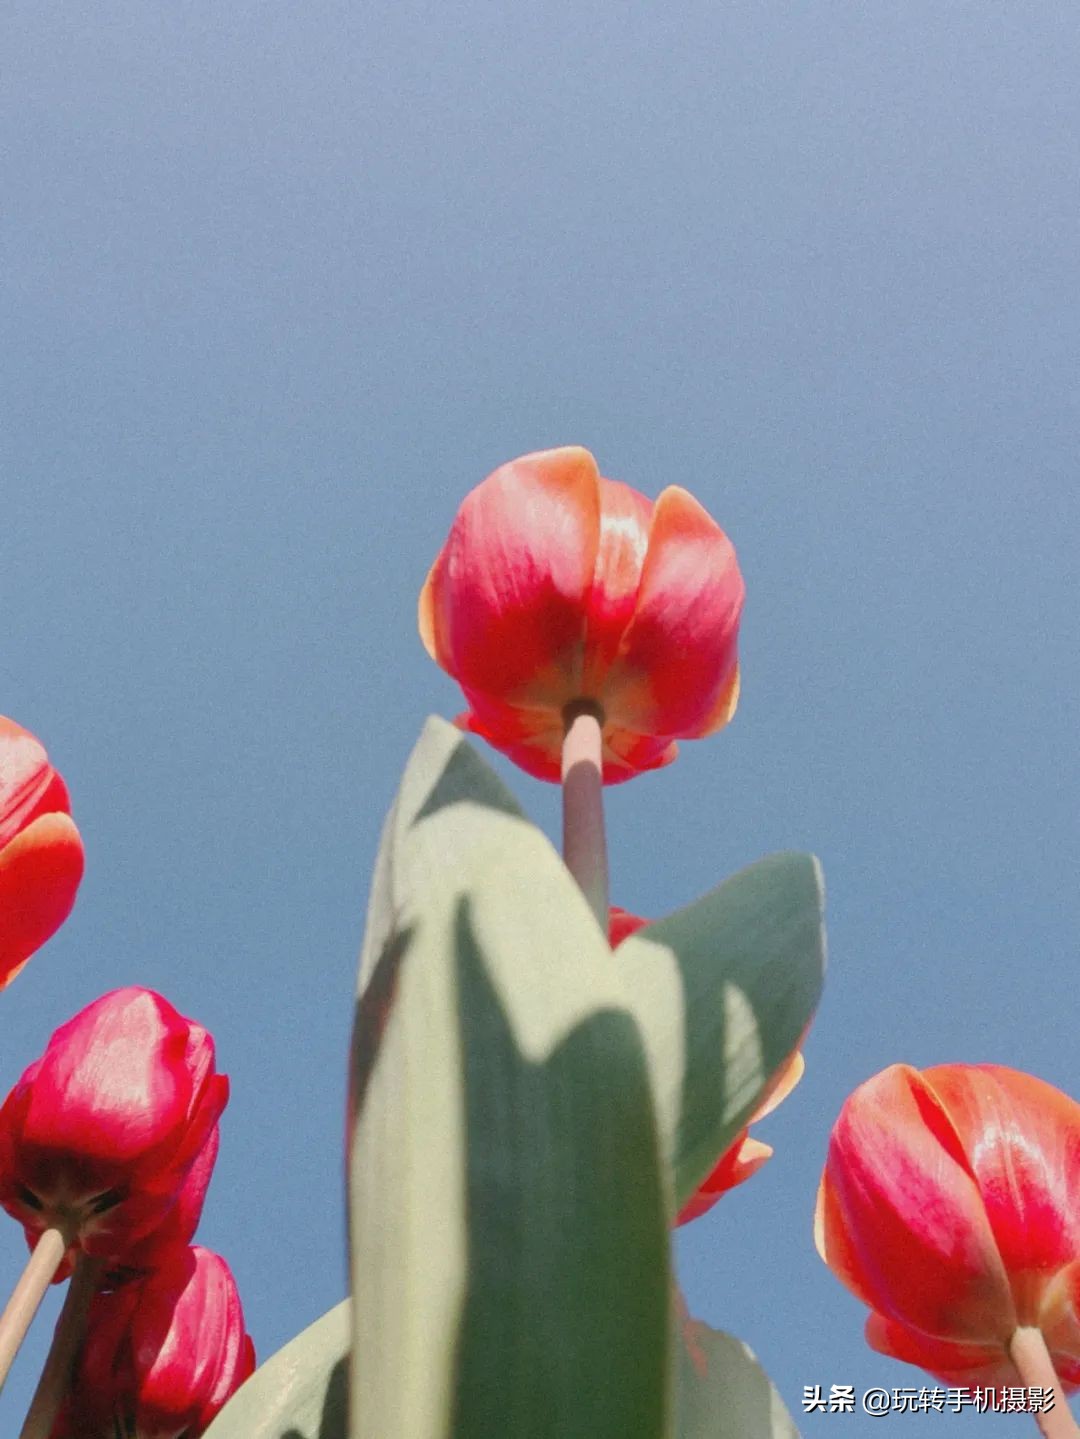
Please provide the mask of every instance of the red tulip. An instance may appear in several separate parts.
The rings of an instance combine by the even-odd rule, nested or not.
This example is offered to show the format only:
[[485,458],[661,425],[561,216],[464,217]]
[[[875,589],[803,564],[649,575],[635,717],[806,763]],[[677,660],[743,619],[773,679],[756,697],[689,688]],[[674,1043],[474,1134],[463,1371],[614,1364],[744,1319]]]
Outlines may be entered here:
[[[214,1154],[212,1133],[229,1094],[227,1077],[215,1073],[213,1040],[202,1027],[184,1018],[160,996],[147,989],[129,988],[114,991],[93,1002],[54,1033],[42,1057],[25,1071],[0,1110],[0,1204],[26,1227],[29,1238],[52,1226],[62,1228],[69,1238],[69,1261],[78,1247],[113,1266],[124,1265],[131,1250],[167,1218],[189,1183],[204,1193],[210,1170],[191,1179],[193,1169]],[[188,1191],[185,1204],[201,1206],[201,1196]]]
[[[761,1103],[751,1116],[748,1125],[739,1132],[695,1192],[678,1213],[675,1224],[682,1225],[707,1213],[723,1194],[743,1183],[759,1170],[772,1155],[772,1147],[750,1136],[749,1125],[756,1123],[776,1108],[790,1093],[801,1078],[805,1067],[801,1053],[796,1050],[773,1075]],[[613,948],[649,922],[613,905],[609,913],[609,939]]]
[[602,478],[589,451],[572,447],[527,455],[499,468],[466,497],[422,590],[419,608],[420,635],[431,656],[462,686],[469,708],[457,723],[480,735],[537,778],[559,780],[565,707],[590,700],[603,712],[603,780],[610,784],[673,761],[680,738],[701,738],[724,726],[734,712],[738,690],[737,633],[745,589],[729,539],[691,495],[679,487],[666,488],[655,504],[625,484]]
[[89,1439],[112,1434],[135,1435],[139,1439],[197,1439],[254,1368],[255,1357],[233,1276],[224,1260],[202,1247],[170,1249],[159,1268],[140,1282],[94,1296],[88,1315],[87,1337],[77,1364],[70,1397],[53,1432],[53,1439]]
[[68,793],[60,775],[49,765],[44,748],[34,736],[11,720],[0,716],[0,989],[11,982],[32,955],[50,938],[70,913],[83,872],[84,858],[81,837],[71,817]]
[[815,1232],[818,1251],[842,1282],[873,1311],[867,1323],[867,1341],[878,1351],[921,1366],[948,1384],[1016,1384],[1019,1379],[1007,1348],[1019,1326],[1041,1330],[1060,1378],[1069,1390],[1080,1382],[1080,1105],[1039,1079],[1000,1066],[948,1064],[921,1071],[895,1064],[859,1087],[847,1100],[833,1131],[818,1197]]

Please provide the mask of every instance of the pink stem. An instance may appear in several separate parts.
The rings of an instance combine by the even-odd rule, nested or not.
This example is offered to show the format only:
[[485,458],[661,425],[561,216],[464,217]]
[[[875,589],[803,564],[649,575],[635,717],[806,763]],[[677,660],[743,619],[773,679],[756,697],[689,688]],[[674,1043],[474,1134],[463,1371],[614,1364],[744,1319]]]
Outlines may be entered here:
[[69,1390],[76,1359],[85,1334],[89,1306],[101,1276],[104,1261],[90,1258],[81,1250],[76,1259],[72,1277],[47,1359],[20,1434],[20,1439],[47,1439],[52,1431],[56,1416]]
[[0,1318],[0,1388],[5,1381],[14,1359],[24,1339],[35,1314],[64,1257],[68,1241],[61,1228],[50,1228],[42,1232]]
[[563,818],[563,856],[567,867],[576,880],[595,915],[605,937],[608,933],[608,868],[603,806],[602,755],[602,716],[595,705],[584,702],[567,708],[562,755]]
[[1009,1344],[1009,1353],[1024,1385],[1054,1391],[1054,1406],[1051,1410],[1036,1413],[1034,1417],[1043,1439],[1076,1439],[1080,1431],[1072,1416],[1041,1331],[1036,1327],[1022,1326],[1015,1331]]

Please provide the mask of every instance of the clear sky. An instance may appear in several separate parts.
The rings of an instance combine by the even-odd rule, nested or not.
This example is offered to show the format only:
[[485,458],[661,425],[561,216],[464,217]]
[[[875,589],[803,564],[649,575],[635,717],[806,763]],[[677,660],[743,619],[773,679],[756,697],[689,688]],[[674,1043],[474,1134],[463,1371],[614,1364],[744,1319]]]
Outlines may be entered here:
[[[606,473],[653,495],[671,481],[690,487],[734,538],[747,581],[741,705],[731,729],[609,796],[614,900],[643,915],[663,914],[776,848],[812,848],[823,860],[829,894],[830,973],[799,1090],[759,1131],[777,1150],[766,1169],[677,1240],[691,1309],[752,1343],[807,1435],[864,1432],[865,1418],[799,1415],[803,1384],[903,1385],[932,1381],[865,1348],[862,1311],[815,1256],[810,1217],[830,1125],[850,1089],[891,1062],[994,1061],[1027,1069],[1080,1097],[1077,1021],[1080,498],[1077,473],[1080,201],[1080,21],[1072,4],[776,4],[770,0],[307,3],[11,0],[3,20],[3,423],[0,429],[0,709],[39,733],[69,782],[89,861],[75,916],[5,994],[0,1086],[10,1086],[59,1022],[107,988],[145,983],[212,1028],[234,1089],[200,1239],[230,1259],[263,1357],[345,1294],[341,1148],[345,1054],[367,885],[381,820],[425,714],[457,712],[456,688],[426,659],[415,633],[415,596],[463,494],[504,459],[559,443],[588,445]],[[1016,1434],[1030,1420],[898,1415],[905,1434]],[[530,812],[556,835],[557,793],[497,762]],[[46,1325],[0,1399],[0,1432],[14,1432]],[[0,1280],[12,1281],[24,1257],[20,1230],[3,1221]]]

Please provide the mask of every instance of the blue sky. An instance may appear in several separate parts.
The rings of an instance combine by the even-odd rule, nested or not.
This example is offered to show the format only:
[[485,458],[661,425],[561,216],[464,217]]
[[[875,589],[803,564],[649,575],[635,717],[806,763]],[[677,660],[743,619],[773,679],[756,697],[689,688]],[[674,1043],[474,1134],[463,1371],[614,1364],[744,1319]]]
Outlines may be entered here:
[[[841,1429],[845,1416],[798,1416],[803,1384],[918,1385],[922,1376],[865,1349],[862,1311],[816,1259],[809,1225],[829,1128],[847,1092],[892,1061],[990,1060],[1026,1069],[1080,1096],[1074,976],[1079,918],[1077,436],[1080,26],[1071,6],[812,3],[558,3],[184,4],[107,0],[84,13],[51,0],[15,1],[5,13],[3,351],[0,710],[40,733],[69,782],[89,859],[75,917],[1,999],[8,1018],[0,1081],[7,1088],[61,1020],[107,988],[144,982],[211,1027],[234,1088],[200,1238],[233,1264],[263,1357],[344,1294],[341,1144],[346,1043],[367,884],[381,819],[425,714],[457,712],[458,696],[415,637],[415,596],[463,494],[497,464],[529,449],[580,442],[608,473],[653,495],[672,481],[690,487],[734,538],[747,582],[741,708],[728,732],[685,748],[677,766],[609,793],[614,900],[642,914],[665,913],[772,849],[809,848],[822,857],[829,891],[830,975],[799,1090],[761,1129],[776,1158],[677,1241],[691,1308],[757,1349],[807,1435]],[[899,1416],[911,1436],[974,1423],[984,1435],[1016,1433],[1016,1419]],[[498,763],[531,813],[557,835],[557,794]],[[5,1433],[25,1402],[43,1326],[0,1403]],[[15,1278],[23,1239],[14,1223],[0,1231],[0,1278]]]

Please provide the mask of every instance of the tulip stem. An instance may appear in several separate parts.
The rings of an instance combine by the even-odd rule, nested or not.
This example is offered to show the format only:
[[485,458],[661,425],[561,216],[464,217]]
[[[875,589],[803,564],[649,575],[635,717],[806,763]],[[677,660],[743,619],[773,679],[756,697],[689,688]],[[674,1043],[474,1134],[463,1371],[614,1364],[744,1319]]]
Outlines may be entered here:
[[85,1333],[88,1309],[102,1272],[103,1262],[80,1251],[76,1259],[72,1277],[54,1334],[52,1344],[18,1439],[48,1439],[56,1417],[70,1386],[75,1361]]
[[564,735],[562,753],[563,824],[563,857],[567,867],[577,882],[597,919],[605,938],[608,934],[608,867],[603,805],[602,752],[602,713],[594,703],[583,701],[567,707],[564,713]]
[[1021,1326],[1016,1329],[1008,1346],[1010,1356],[1024,1386],[1054,1391],[1054,1405],[1052,1409],[1034,1414],[1042,1439],[1075,1439],[1080,1433],[1080,1429],[1073,1418],[1041,1331],[1037,1327]]
[[42,1232],[0,1318],[0,1388],[4,1384],[14,1359],[45,1294],[64,1257],[67,1246],[66,1236],[61,1228],[51,1228]]

